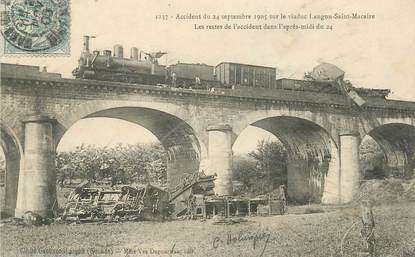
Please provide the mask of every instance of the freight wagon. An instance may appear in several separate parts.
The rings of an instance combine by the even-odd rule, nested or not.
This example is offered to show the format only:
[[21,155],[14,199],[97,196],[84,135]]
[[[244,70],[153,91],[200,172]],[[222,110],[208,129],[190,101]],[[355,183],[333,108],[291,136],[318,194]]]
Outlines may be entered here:
[[243,64],[227,62],[222,62],[215,67],[215,73],[216,79],[225,85],[236,85],[252,87],[273,88],[274,86],[276,75],[276,68],[271,67]]

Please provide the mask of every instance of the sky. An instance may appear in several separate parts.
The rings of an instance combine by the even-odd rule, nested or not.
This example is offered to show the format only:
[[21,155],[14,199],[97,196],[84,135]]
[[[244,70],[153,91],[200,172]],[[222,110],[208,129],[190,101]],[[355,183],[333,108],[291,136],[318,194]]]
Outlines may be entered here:
[[[229,61],[277,67],[278,77],[299,78],[321,62],[333,63],[345,71],[345,77],[358,87],[381,88],[388,88],[392,90],[391,99],[415,101],[415,14],[415,0],[369,0],[361,1],[339,0],[265,0],[261,1],[245,0],[231,0],[225,1],[215,0],[203,1],[183,0],[171,1],[149,0],[71,0],[71,52],[69,56],[39,57],[2,57],[2,62],[46,66],[49,72],[61,73],[64,77],[71,78],[71,72],[75,68],[81,51],[83,35],[93,35],[97,37],[91,41],[91,49],[111,49],[114,44],[123,44],[125,55],[129,55],[129,49],[134,46],[146,51],[165,51],[169,54],[160,61],[171,64],[177,62],[202,63],[215,65],[223,61]],[[293,31],[273,30],[261,31],[239,30],[194,30],[194,24],[204,25],[224,23],[216,21],[175,20],[176,15],[195,14],[251,14],[332,14],[336,12],[348,14],[353,12],[374,14],[376,18],[372,20],[334,20],[328,21],[314,20],[309,23],[333,24],[334,30]],[[95,125],[85,121],[75,125],[81,131],[93,131],[97,128],[107,129],[102,134],[108,134],[112,142],[127,129],[131,138],[140,138],[144,141],[152,139],[144,130],[134,130],[128,125]],[[278,23],[269,21],[239,21],[238,24],[253,23]],[[156,15],[167,14],[169,18],[165,21],[156,20]],[[75,131],[67,142],[74,142],[79,134]],[[262,134],[254,129],[249,136],[253,138]],[[302,23],[295,20],[289,20],[285,24]],[[89,142],[86,136],[83,141]]]
[[59,142],[57,151],[61,152],[66,151],[70,151],[82,144],[87,145],[94,145],[102,147],[112,147],[120,143],[126,144],[127,143],[131,144],[140,143],[148,144],[149,143],[158,142],[158,139],[150,131],[139,125],[124,120],[109,118],[89,118],[80,120],[70,127],[70,128]]

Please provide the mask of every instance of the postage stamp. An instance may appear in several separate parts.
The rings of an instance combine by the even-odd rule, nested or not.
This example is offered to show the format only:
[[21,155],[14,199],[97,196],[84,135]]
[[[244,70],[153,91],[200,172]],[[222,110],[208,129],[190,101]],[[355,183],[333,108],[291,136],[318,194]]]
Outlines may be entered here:
[[70,48],[70,23],[69,0],[0,0],[0,6],[1,10],[0,14],[1,42],[1,53],[6,55],[15,54],[46,55],[49,54],[69,54]]

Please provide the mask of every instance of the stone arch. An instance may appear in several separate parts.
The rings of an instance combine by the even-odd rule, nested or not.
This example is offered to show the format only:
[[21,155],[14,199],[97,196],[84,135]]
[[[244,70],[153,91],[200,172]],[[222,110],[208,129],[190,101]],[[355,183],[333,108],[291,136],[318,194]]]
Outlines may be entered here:
[[273,116],[253,121],[250,125],[261,128],[275,135],[284,145],[288,153],[287,175],[288,179],[287,188],[289,198],[293,201],[303,203],[312,201],[314,202],[335,203],[339,200],[339,160],[337,144],[328,132],[318,124],[307,119],[290,116]]
[[246,113],[242,116],[237,116],[238,119],[232,121],[234,134],[238,135],[246,128],[247,124],[252,124],[257,121],[273,117],[295,117],[315,124],[322,128],[331,138],[336,145],[340,144],[339,143],[339,128],[346,130],[356,130],[356,122],[352,116],[344,116],[344,114],[329,113],[322,111],[310,111],[298,110],[294,108],[283,107],[273,110],[272,109],[266,110],[259,110]]
[[1,146],[4,152],[6,164],[6,172],[4,175],[4,185],[2,185],[1,205],[0,214],[2,216],[13,216],[16,207],[18,187],[18,183],[20,167],[22,152],[22,147],[15,133],[2,122],[0,124],[0,140]]
[[96,117],[105,117],[125,120],[141,126],[152,132],[159,140],[164,147],[168,155],[167,177],[169,188],[171,189],[181,182],[182,178],[188,174],[196,172],[202,167],[201,160],[204,160],[206,155],[206,149],[203,143],[199,138],[196,132],[186,121],[181,118],[170,108],[167,113],[163,108],[163,110],[151,108],[138,104],[112,102],[108,104],[88,104],[71,112],[70,114],[62,117],[57,116],[58,128],[56,138],[59,140],[67,129],[78,120],[85,118]]
[[386,163],[386,174],[403,178],[409,178],[413,177],[415,165],[414,161],[415,147],[415,126],[412,124],[396,122],[383,122],[366,133],[375,140],[383,151]]
[[400,124],[404,125],[415,126],[415,116],[405,115],[397,115],[394,117],[374,117],[367,113],[362,113],[360,117],[359,117],[361,125],[359,129],[360,134],[362,138],[367,135],[371,133],[371,131],[378,127],[380,127],[384,125],[393,124]]

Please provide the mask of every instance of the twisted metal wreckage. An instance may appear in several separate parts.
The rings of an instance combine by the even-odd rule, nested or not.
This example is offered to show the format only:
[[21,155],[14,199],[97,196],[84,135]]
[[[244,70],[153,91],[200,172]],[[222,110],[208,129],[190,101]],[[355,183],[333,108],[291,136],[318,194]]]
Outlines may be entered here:
[[144,220],[161,221],[168,218],[183,219],[211,218],[217,216],[228,217],[239,216],[283,214],[286,210],[285,194],[273,194],[263,195],[253,198],[233,196],[215,196],[213,191],[215,175],[209,176],[200,174],[189,175],[185,182],[179,185],[170,193],[163,188],[151,184],[135,186],[121,185],[91,187],[89,182],[82,183],[73,190],[68,197],[68,201],[61,216],[61,220],[73,222],[114,221],[133,221]]

